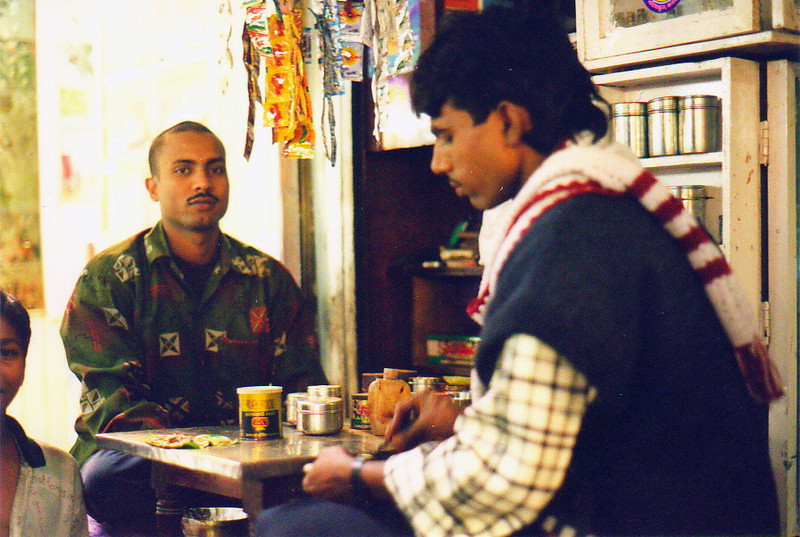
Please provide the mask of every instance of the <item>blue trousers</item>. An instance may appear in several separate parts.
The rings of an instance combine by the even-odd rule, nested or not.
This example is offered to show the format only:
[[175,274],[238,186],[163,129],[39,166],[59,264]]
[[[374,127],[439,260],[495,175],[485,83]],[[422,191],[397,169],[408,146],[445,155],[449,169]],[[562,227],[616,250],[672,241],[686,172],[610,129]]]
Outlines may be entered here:
[[307,498],[289,502],[285,504],[262,511],[258,518],[254,535],[259,537],[413,537],[413,532],[406,519],[390,502],[360,507],[322,500]]
[[[140,457],[111,450],[98,450],[87,459],[81,468],[87,512],[98,522],[102,524],[106,533],[113,536],[144,535],[156,535],[157,529],[155,513],[157,498],[151,486],[151,461]],[[184,489],[180,497],[186,507],[242,506],[239,500],[203,492]]]
[[121,535],[132,532],[151,533],[155,534],[156,524],[155,518],[156,496],[150,484],[151,478],[151,462],[140,457],[111,450],[99,450],[90,456],[81,467],[87,512],[111,533],[117,533]]

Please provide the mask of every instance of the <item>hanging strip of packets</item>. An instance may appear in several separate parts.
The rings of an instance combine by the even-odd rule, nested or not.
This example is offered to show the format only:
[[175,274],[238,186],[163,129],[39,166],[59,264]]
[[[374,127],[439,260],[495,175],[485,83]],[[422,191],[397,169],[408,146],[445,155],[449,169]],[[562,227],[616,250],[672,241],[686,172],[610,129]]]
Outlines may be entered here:
[[[302,11],[294,8],[293,1],[282,2],[278,5],[261,1],[248,1],[243,4],[246,9],[245,29],[243,33],[244,59],[248,72],[248,89],[250,105],[245,153],[247,159],[252,151],[256,103],[263,97],[263,125],[272,128],[273,143],[281,143],[285,157],[308,158],[313,157],[314,132],[310,97],[301,47],[300,31]],[[261,61],[262,59],[265,73],[263,96],[257,87]]]
[[[315,135],[312,120],[311,102],[303,59],[310,52],[301,48],[309,42],[301,39],[302,11],[293,0],[245,0],[246,17],[243,34],[244,62],[248,72],[249,109],[245,157],[249,158],[253,144],[257,102],[263,104],[264,125],[272,128],[273,141],[284,143],[283,155],[289,157],[312,158]],[[364,46],[373,48],[373,93],[376,109],[376,133],[379,137],[384,112],[389,103],[389,78],[410,67],[414,53],[414,40],[408,10],[408,0],[307,0],[315,19],[320,41],[319,62],[323,70],[323,138],[327,158],[333,163],[336,157],[335,120],[332,97],[343,94],[343,80],[361,81],[363,76]],[[258,85],[262,63],[265,71],[263,95]]]

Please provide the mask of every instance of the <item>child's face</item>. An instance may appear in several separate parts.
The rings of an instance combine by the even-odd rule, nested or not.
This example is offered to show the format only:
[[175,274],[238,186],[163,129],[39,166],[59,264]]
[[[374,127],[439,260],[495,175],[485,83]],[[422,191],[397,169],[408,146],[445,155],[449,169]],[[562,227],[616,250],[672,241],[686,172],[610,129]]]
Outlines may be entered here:
[[16,395],[24,379],[25,357],[22,342],[17,333],[6,321],[0,319],[0,409],[4,415],[7,408]]

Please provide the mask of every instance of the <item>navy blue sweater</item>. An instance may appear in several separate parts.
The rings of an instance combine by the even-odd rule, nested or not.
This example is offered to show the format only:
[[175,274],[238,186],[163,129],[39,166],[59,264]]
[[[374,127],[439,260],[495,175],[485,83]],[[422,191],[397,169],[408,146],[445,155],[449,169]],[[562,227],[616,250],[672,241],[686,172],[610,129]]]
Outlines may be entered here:
[[555,348],[598,389],[598,396],[585,415],[565,482],[542,516],[555,515],[562,523],[596,535],[778,535],[777,496],[768,455],[767,408],[750,398],[735,361],[730,343],[704,290],[679,245],[636,200],[590,194],[573,197],[544,213],[521,240],[504,265],[484,323],[476,366],[482,381],[488,384],[504,341],[513,333],[529,333]]

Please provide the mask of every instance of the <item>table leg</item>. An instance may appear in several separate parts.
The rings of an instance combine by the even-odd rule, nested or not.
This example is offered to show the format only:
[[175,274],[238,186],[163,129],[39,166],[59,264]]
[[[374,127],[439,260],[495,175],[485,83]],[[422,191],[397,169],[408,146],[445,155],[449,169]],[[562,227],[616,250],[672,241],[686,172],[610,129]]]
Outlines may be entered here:
[[161,476],[163,467],[155,462],[152,466],[151,482],[156,494],[157,499],[156,510],[156,520],[158,533],[158,537],[181,537],[182,533],[181,524],[181,520],[184,506],[181,500],[181,495],[180,488],[170,484]]

